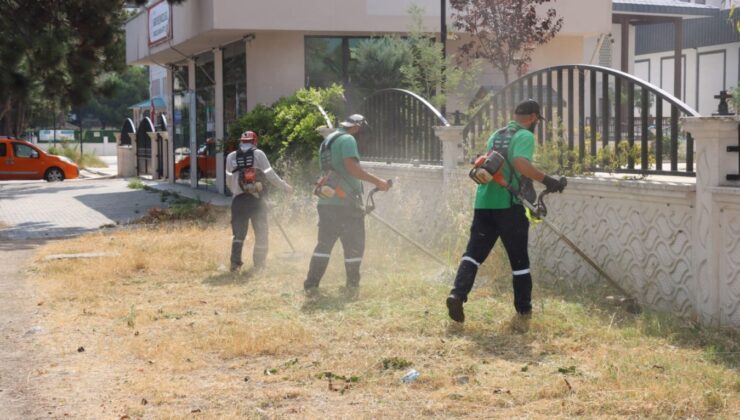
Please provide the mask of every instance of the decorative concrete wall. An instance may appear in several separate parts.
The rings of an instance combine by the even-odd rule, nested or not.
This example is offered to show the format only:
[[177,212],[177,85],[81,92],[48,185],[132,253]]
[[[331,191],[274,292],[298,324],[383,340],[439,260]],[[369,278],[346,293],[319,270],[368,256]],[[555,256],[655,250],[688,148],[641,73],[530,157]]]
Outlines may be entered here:
[[[692,227],[693,217],[694,183],[677,183],[654,181],[630,181],[611,179],[571,178],[565,193],[561,195],[549,195],[546,200],[549,211],[548,218],[604,269],[612,277],[643,304],[658,309],[689,316],[693,313]],[[562,280],[572,284],[599,282],[599,274],[564,244],[547,227],[541,226],[532,230],[531,241],[534,266],[542,268],[551,275],[546,277]]]
[[[571,178],[565,193],[547,196],[549,219],[577,244],[609,274],[645,306],[699,320],[706,324],[740,327],[740,183],[726,180],[725,174],[737,172],[737,156],[726,152],[726,146],[736,144],[738,123],[734,118],[710,118],[685,118],[683,127],[694,135],[696,146],[697,178],[651,177],[644,180],[630,180],[620,176],[581,177]],[[410,234],[421,240],[430,241],[441,236],[466,235],[460,224],[470,221],[475,184],[467,178],[467,169],[461,163],[461,134],[459,126],[439,129],[437,134],[443,142],[443,167],[402,165],[364,162],[363,165],[378,176],[395,179],[396,184],[389,194],[378,198],[378,213],[393,219]],[[575,285],[600,282],[598,273],[558,239],[543,223],[532,229],[530,243],[533,266],[541,280],[562,280]]]

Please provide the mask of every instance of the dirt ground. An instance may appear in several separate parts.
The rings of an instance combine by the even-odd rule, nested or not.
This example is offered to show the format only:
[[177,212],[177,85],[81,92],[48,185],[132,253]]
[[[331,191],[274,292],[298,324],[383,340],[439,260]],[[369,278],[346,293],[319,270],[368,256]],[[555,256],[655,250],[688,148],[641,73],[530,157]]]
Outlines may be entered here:
[[24,270],[35,251],[42,242],[36,241],[5,241],[0,244],[0,309],[0,373],[0,406],[3,418],[23,418],[42,417],[50,412],[51,402],[41,398],[35,388],[36,379],[35,368],[41,355],[35,349],[36,335],[44,333],[33,322],[36,316],[38,302],[34,303],[33,289],[27,285]]
[[[2,418],[400,418],[573,418],[738,418],[740,385],[737,337],[650,312],[635,316],[602,301],[599,290],[567,290],[565,294],[538,282],[535,316],[524,330],[512,323],[510,280],[486,264],[466,310],[469,319],[463,329],[451,324],[443,307],[448,285],[429,280],[436,268],[426,257],[410,251],[372,223],[360,298],[344,297],[342,258],[335,258],[322,285],[322,296],[308,301],[301,291],[309,254],[286,255],[287,245],[274,228],[271,232],[271,255],[266,271],[250,275],[248,265],[239,277],[225,273],[229,233],[224,222],[210,225],[172,224],[104,232],[45,244],[10,245],[2,255],[2,333],[0,410]],[[311,249],[313,225],[292,219],[290,227],[298,250]],[[112,257],[46,261],[48,254],[102,252]],[[400,378],[413,367],[421,376],[408,385]]]

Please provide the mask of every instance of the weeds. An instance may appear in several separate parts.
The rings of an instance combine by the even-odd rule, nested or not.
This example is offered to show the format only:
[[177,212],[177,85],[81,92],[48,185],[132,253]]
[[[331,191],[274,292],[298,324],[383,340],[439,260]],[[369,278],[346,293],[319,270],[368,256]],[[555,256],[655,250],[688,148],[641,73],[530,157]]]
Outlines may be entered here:
[[83,168],[105,168],[108,166],[93,152],[88,152],[80,153],[75,145],[71,146],[67,142],[62,142],[60,146],[53,146],[49,147],[48,152],[50,154],[64,156],[72,160]]
[[[512,332],[510,318],[514,316],[510,276],[491,276],[509,271],[500,259],[490,259],[482,266],[479,277],[493,277],[473,291],[465,307],[468,320],[463,328],[451,328],[443,303],[450,284],[429,282],[433,267],[386,232],[370,231],[359,300],[348,301],[340,295],[344,280],[343,260],[335,255],[321,285],[325,297],[309,305],[302,293],[302,281],[309,259],[284,261],[271,256],[266,270],[250,277],[236,276],[233,282],[215,284],[207,280],[223,272],[219,267],[228,262],[230,234],[227,224],[164,224],[49,243],[42,248],[31,279],[44,303],[44,330],[50,333],[39,337],[39,348],[72,353],[83,342],[86,356],[65,359],[64,371],[76,371],[75,385],[90,403],[75,401],[76,415],[95,418],[103,399],[116,409],[113,416],[186,417],[195,409],[212,418],[243,418],[252,416],[321,418],[438,417],[551,417],[737,418],[740,413],[740,360],[740,339],[733,333],[708,329],[658,313],[628,314],[604,301],[605,288],[575,289],[547,282],[543,273],[535,273],[535,313],[526,332]],[[309,249],[315,244],[315,221],[303,222],[308,212],[297,209],[290,221],[290,233],[297,249]],[[63,251],[86,252],[103,249],[121,255],[101,261],[44,261],[42,256]],[[412,384],[402,384],[400,380],[412,362],[420,377]],[[273,256],[287,247],[273,228],[270,245]],[[65,375],[47,375],[51,387],[65,387]],[[251,232],[245,248],[245,260],[253,243]],[[138,334],[131,334],[130,318]],[[416,224],[402,226],[413,232]],[[90,315],[79,317],[84,307]]]
[[131,189],[139,190],[143,189],[147,186],[146,185],[140,178],[136,177],[130,179],[127,185],[128,188]]

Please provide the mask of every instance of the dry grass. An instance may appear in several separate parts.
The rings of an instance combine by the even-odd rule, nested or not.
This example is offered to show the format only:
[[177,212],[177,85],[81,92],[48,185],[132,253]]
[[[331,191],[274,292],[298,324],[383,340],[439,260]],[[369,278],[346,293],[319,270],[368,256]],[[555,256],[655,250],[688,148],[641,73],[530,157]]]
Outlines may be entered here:
[[[31,276],[44,299],[45,347],[58,360],[40,368],[38,375],[79,397],[68,402],[74,417],[138,417],[183,418],[197,413],[202,418],[321,417],[348,418],[414,418],[464,416],[473,418],[548,417],[740,417],[740,346],[735,335],[701,329],[657,314],[630,315],[600,302],[600,290],[580,295],[573,291],[536,287],[536,314],[525,332],[513,321],[509,278],[484,282],[473,294],[466,308],[469,321],[462,330],[448,322],[443,302],[449,286],[436,280],[436,267],[414,252],[407,252],[386,231],[372,230],[359,300],[342,298],[343,270],[338,250],[321,286],[324,294],[315,301],[306,301],[301,290],[309,258],[281,259],[288,247],[273,227],[269,269],[256,275],[231,276],[224,271],[228,260],[230,234],[225,224],[210,226],[184,225],[120,231],[52,243],[42,248]],[[44,254],[91,251],[119,252],[120,257],[85,260],[42,262]],[[313,249],[315,223],[293,220],[289,227],[300,251]],[[405,360],[422,375],[408,386],[399,381],[408,369],[383,368],[383,359]],[[495,279],[509,270],[487,264],[481,277]],[[74,387],[58,370],[76,372]]]

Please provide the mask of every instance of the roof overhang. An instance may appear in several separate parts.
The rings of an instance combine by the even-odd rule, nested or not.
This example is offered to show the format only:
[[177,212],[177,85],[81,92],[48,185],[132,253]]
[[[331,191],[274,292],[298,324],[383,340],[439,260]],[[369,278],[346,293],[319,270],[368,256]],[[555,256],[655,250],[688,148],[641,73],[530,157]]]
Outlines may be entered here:
[[632,20],[639,21],[643,20],[647,23],[656,23],[662,21],[676,20],[676,18],[687,19],[691,19],[717,16],[721,13],[720,9],[716,7],[684,2],[676,0],[613,0],[612,6],[613,16],[613,21],[622,21],[626,16]]

